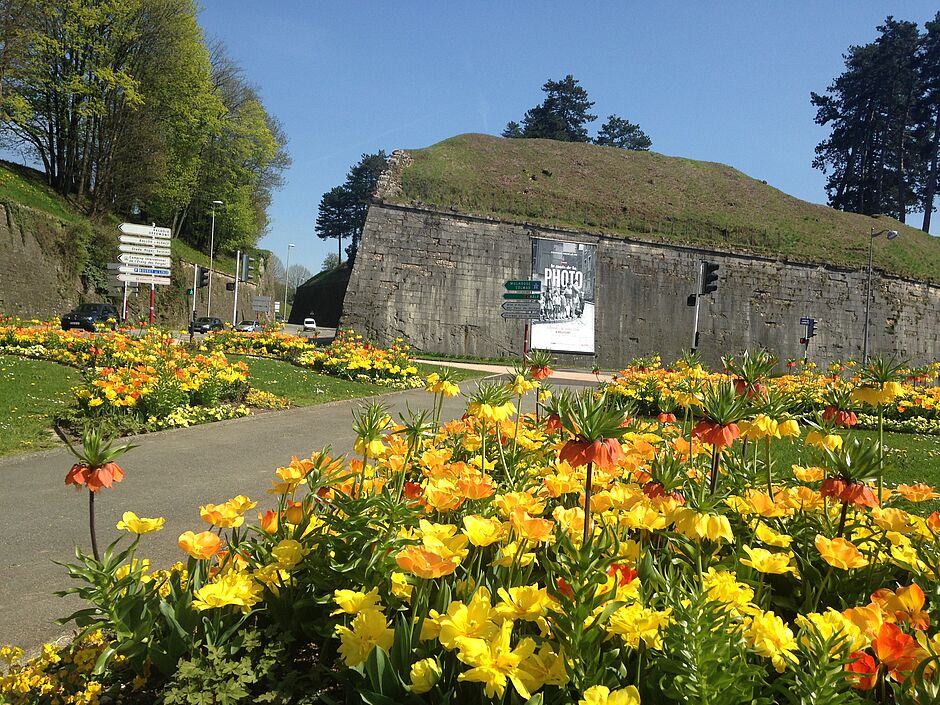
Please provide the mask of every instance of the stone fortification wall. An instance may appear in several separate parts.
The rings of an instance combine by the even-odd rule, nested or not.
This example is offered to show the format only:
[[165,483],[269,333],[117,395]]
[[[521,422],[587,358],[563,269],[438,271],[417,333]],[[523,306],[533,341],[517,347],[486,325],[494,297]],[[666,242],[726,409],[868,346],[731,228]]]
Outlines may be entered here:
[[[500,318],[504,280],[530,278],[533,237],[597,244],[596,363],[612,369],[637,356],[660,352],[669,361],[690,347],[693,311],[685,300],[694,290],[699,260],[707,259],[720,264],[718,294],[702,298],[699,351],[708,363],[717,363],[720,355],[763,345],[783,359],[802,356],[800,317],[817,318],[817,335],[810,344],[810,358],[818,363],[862,356],[866,272],[724,252],[593,235],[377,202],[370,209],[344,304],[341,326],[352,327],[382,343],[400,336],[420,350],[478,356],[519,355],[524,322]],[[876,273],[873,281],[869,346],[872,353],[894,353],[918,363],[940,358],[940,287]],[[565,362],[590,366],[595,359],[573,356]]]

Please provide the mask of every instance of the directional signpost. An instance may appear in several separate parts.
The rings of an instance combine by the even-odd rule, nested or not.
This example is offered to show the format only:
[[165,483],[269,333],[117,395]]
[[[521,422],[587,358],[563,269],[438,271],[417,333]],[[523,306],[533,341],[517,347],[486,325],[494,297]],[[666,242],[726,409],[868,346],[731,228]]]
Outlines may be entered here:
[[526,321],[523,342],[523,355],[528,354],[528,342],[530,321],[539,317],[540,311],[539,301],[541,288],[541,282],[537,280],[508,280],[503,284],[506,291],[502,294],[504,299],[509,299],[502,303],[501,316],[505,319],[518,319]]
[[171,281],[171,246],[172,231],[168,228],[151,225],[128,223],[122,223],[118,226],[119,234],[119,264],[114,267],[117,273],[117,279],[125,284],[123,294],[122,315],[126,320],[127,306],[127,284],[149,284],[151,288],[150,305],[150,324],[155,322],[155,285],[169,285]]
[[270,314],[272,300],[272,296],[254,296],[252,299],[252,312]]

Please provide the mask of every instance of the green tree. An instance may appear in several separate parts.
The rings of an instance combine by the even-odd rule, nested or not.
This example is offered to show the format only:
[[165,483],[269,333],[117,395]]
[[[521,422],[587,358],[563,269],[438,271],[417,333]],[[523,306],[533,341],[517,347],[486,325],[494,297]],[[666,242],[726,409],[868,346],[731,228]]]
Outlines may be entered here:
[[598,117],[588,112],[595,103],[588,99],[588,93],[571,74],[558,81],[549,80],[541,87],[546,96],[542,103],[527,111],[522,121],[522,136],[529,138],[541,138],[575,142],[590,142],[585,125]]
[[595,145],[608,146],[637,151],[646,151],[650,149],[652,143],[648,135],[636,124],[615,115],[610,115],[601,128],[594,140]]
[[339,256],[335,253],[330,252],[323,259],[320,272],[330,271],[339,267],[340,263]]
[[871,44],[850,47],[845,58],[845,71],[828,87],[826,95],[811,94],[812,104],[817,108],[816,123],[830,127],[830,135],[818,145],[813,165],[828,175],[826,187],[831,207],[867,214],[886,213],[904,221],[907,212],[919,206],[918,189],[923,180],[923,145],[918,130],[921,81],[916,69],[920,38],[916,23],[897,21],[889,16],[883,25],[878,27],[879,37]]
[[524,137],[520,124],[515,121],[509,121],[503,131],[501,136],[505,138],[520,138]]
[[940,12],[933,19],[924,24],[926,32],[922,39],[917,64],[918,79],[922,90],[919,113],[922,124],[925,168],[924,168],[921,206],[924,213],[922,227],[923,232],[929,232],[940,175]]
[[362,155],[360,161],[351,168],[343,185],[335,187],[323,195],[319,204],[315,230],[318,237],[322,239],[336,238],[338,243],[338,260],[342,262],[342,240],[348,237],[351,241],[346,251],[350,260],[354,260],[359,244],[367,216],[369,203],[375,191],[378,179],[387,164],[387,156],[381,149],[378,153]]
[[344,186],[338,186],[333,188],[321,197],[315,227],[316,236],[323,240],[337,238],[337,262],[342,263],[342,245],[343,239],[352,237],[353,229],[349,193]]

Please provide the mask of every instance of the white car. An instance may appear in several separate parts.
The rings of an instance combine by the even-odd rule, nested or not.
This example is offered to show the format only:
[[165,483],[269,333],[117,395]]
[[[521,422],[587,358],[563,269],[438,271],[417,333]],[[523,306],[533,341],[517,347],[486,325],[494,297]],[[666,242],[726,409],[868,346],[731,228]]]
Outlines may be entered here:
[[303,324],[302,331],[305,332],[311,331],[315,333],[317,332],[317,325],[315,319],[312,317],[308,317],[304,319]]
[[242,320],[236,327],[236,332],[262,332],[262,326],[258,320]]

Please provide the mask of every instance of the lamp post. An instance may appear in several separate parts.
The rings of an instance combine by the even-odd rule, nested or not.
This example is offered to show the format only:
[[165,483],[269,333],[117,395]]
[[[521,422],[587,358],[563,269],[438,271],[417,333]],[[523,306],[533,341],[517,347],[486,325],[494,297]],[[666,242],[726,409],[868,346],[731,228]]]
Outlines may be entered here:
[[296,246],[292,243],[288,245],[288,251],[286,261],[284,295],[284,312],[285,322],[289,320],[288,311],[287,312],[288,302],[289,273],[291,250]]
[[215,212],[216,206],[224,203],[220,200],[212,200],[211,219],[210,250],[210,259],[208,275],[207,311],[206,316],[210,316],[211,304],[212,279],[214,256],[214,238]]
[[871,296],[873,256],[873,243],[875,238],[881,235],[886,235],[888,240],[894,240],[899,236],[899,232],[895,230],[891,230],[887,229],[876,232],[873,226],[870,233],[868,270],[866,294],[863,347],[863,363],[867,363],[869,356],[869,328]]

